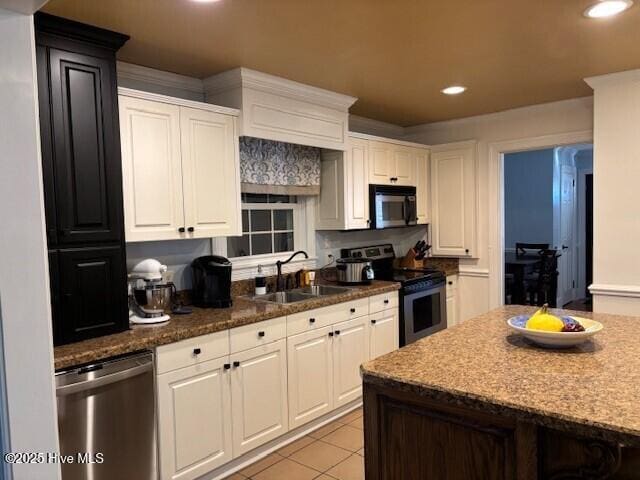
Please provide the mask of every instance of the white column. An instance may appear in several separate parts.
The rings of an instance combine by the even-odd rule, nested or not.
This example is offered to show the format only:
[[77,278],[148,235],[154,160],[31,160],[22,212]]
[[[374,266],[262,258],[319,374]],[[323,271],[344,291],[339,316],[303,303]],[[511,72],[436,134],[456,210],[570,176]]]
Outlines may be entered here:
[[594,298],[594,311],[599,312],[640,315],[640,229],[640,69],[585,79],[594,90],[594,235],[593,284],[590,288]]
[[[0,9],[0,176],[0,309],[5,388],[3,400],[8,414],[5,418],[8,428],[8,445],[3,445],[7,452],[56,452],[58,448],[55,395],[53,376],[52,334],[45,230],[38,116],[33,17]],[[13,479],[50,480],[60,478],[58,465],[34,464],[13,466]]]

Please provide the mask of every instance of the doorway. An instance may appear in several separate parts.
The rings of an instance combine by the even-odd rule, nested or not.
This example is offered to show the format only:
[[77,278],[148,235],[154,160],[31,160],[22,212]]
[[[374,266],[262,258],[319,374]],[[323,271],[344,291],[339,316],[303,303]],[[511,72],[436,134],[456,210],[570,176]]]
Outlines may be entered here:
[[536,305],[547,303],[553,306],[581,310],[591,310],[591,302],[587,287],[591,284],[592,264],[593,148],[591,144],[577,144],[533,150],[505,153],[503,159],[504,262],[504,303]]

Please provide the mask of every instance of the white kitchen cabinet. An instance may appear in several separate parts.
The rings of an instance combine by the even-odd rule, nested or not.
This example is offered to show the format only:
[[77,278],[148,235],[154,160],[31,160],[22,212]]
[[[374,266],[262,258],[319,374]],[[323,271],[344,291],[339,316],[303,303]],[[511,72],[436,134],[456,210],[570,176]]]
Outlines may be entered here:
[[288,431],[287,366],[286,340],[282,339],[277,341],[235,354],[230,356],[231,370],[231,397],[233,401],[233,452],[235,458],[269,441],[282,435]]
[[399,345],[399,312],[396,304],[395,308],[391,308],[375,313],[371,313],[369,316],[370,359],[374,359],[378,357],[398,349]]
[[121,88],[119,101],[122,150],[124,207],[125,213],[125,237],[127,242],[240,235],[241,225],[239,163],[238,141],[235,115],[214,110],[224,110],[219,107]]
[[318,209],[316,223],[316,228],[320,230],[334,230],[365,229],[369,227],[369,181],[368,177],[369,157],[368,141],[349,137],[347,144],[347,150],[343,152],[335,151],[323,151],[321,167],[321,191],[318,203]]
[[173,371],[157,376],[157,396],[160,479],[165,480],[189,480],[194,479],[218,467],[232,459],[231,395],[229,372],[224,367],[229,357],[223,357]]
[[429,198],[428,188],[429,182],[429,150],[425,148],[412,148],[412,153],[416,167],[416,175],[415,180],[417,208],[417,220],[418,224],[425,224],[429,223],[429,208],[428,210]]
[[388,185],[411,186],[416,186],[417,164],[417,160],[413,153],[412,147],[381,141],[369,141],[370,154],[369,169],[369,183],[373,184]]
[[446,298],[447,320],[447,326],[450,327],[454,326],[459,323],[459,313],[458,290],[458,275],[451,275],[446,277]]
[[329,326],[288,337],[287,344],[289,415],[289,427],[292,429],[304,424],[333,410],[333,346],[332,341],[333,327]]
[[369,316],[363,316],[334,325],[333,346],[333,392],[334,396],[333,409],[344,405],[362,396],[362,381],[360,373],[360,365],[369,359],[369,335],[368,328]]
[[430,166],[431,205],[432,255],[437,256],[470,257],[475,256],[477,232],[476,214],[477,206],[477,179],[476,156],[477,143],[473,141],[432,147]]
[[397,145],[392,145],[393,165],[392,185],[411,186],[416,186],[417,178],[417,158],[414,154],[414,150],[412,147]]

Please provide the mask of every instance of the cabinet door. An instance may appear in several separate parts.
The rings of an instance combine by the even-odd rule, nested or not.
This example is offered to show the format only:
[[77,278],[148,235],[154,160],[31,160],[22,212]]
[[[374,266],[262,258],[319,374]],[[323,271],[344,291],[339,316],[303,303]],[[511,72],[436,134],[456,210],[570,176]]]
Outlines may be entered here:
[[395,185],[410,186],[416,186],[417,166],[417,159],[412,148],[403,146],[393,145],[393,173],[392,177],[395,179],[393,183]]
[[140,241],[186,238],[186,233],[180,233],[179,229],[185,227],[183,200],[182,169],[180,143],[180,110],[177,106],[124,96],[120,96],[120,121],[122,133],[122,148],[125,208],[125,233],[127,242]]
[[288,432],[286,339],[278,341],[242,352],[231,356],[232,371],[231,382],[233,405],[233,448],[234,456],[238,456]]
[[360,373],[360,365],[369,359],[369,337],[368,328],[369,316],[364,316],[334,325],[333,350],[334,409],[362,396],[362,381]]
[[440,146],[433,150],[431,155],[432,245],[432,251],[433,255],[449,256],[470,257],[474,255],[476,236],[476,178],[475,155],[476,145],[474,141],[463,146],[455,145],[450,147]]
[[448,328],[459,323],[458,286],[458,276],[455,275],[447,277],[446,292],[447,325]]
[[[50,128],[50,143],[46,143],[46,135],[42,136],[45,162],[52,161],[55,186],[55,203],[57,230],[57,244],[62,245],[92,242],[120,241],[122,237],[122,179],[118,129],[116,84],[114,62],[107,59],[50,48],[49,53],[49,79],[50,125],[43,128]],[[51,171],[45,163],[45,174]]]
[[184,186],[185,221],[189,237],[196,238],[237,235],[241,235],[241,216],[238,138],[235,129],[235,117],[196,109],[180,107],[182,159]]
[[412,151],[413,158],[415,159],[417,173],[415,182],[416,188],[417,214],[418,224],[425,224],[429,223],[428,212],[429,196],[428,191],[429,177],[428,179],[429,171],[428,165],[429,161],[429,153],[428,149],[414,148]]
[[369,156],[368,141],[350,137],[348,149],[346,153],[346,178],[347,200],[347,228],[352,229],[364,229],[368,228],[370,223],[369,216],[369,191],[368,164]]
[[223,357],[157,376],[157,392],[160,476],[161,480],[180,480],[195,479],[232,459],[230,374],[223,367],[229,358]]
[[394,159],[392,153],[391,145],[383,142],[371,141],[369,143],[369,184],[393,185],[391,178],[394,177],[395,171]]
[[333,409],[332,337],[333,327],[326,327],[312,331],[291,336],[287,340],[287,345],[289,412],[289,427],[293,429],[327,413]]
[[369,335],[370,341],[370,358],[373,359],[393,351],[399,348],[399,315],[397,309],[391,309],[369,315],[370,317]]
[[126,276],[124,255],[122,246],[101,248],[81,248],[58,251],[58,279],[53,291],[59,291],[59,302],[60,308],[54,311],[54,331],[57,335],[55,344],[63,344],[126,330],[129,324],[128,317]]

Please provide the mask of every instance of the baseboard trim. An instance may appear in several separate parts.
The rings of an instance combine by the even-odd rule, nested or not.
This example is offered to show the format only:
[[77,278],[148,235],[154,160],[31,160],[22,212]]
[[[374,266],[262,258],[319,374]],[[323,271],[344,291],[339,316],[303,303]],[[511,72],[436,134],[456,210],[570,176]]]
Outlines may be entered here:
[[464,277],[485,278],[489,278],[489,269],[473,267],[459,266],[459,276]]
[[233,460],[211,472],[198,478],[198,480],[221,480],[245,468],[287,445],[332,422],[342,416],[356,409],[362,405],[362,397],[302,426],[292,430],[281,436]]
[[640,298],[640,286],[628,285],[600,284],[593,284],[588,288],[592,295],[611,296],[617,297]]

